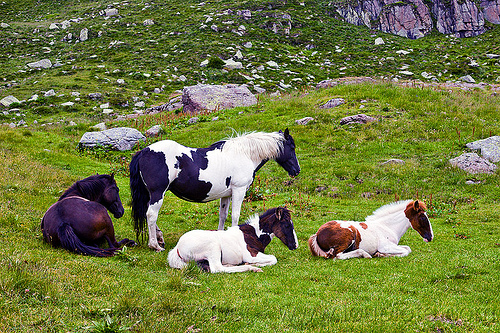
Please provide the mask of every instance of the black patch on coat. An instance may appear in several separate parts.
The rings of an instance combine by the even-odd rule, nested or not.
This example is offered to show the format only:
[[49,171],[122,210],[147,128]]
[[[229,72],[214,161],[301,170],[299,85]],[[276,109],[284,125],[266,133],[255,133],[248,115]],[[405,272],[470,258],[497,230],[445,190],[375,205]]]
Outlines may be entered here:
[[141,174],[144,182],[150,194],[150,204],[154,204],[163,198],[163,194],[169,186],[168,174],[169,172],[168,167],[166,164],[166,158],[164,153],[150,150],[150,148],[145,148],[142,152],[139,164]]
[[263,252],[267,246],[271,241],[271,238],[269,234],[263,234],[259,237],[257,237],[256,232],[254,227],[248,224],[238,225],[244,236],[244,240],[247,245],[247,249],[254,258],[259,252],[265,253]]
[[231,177],[227,177],[226,180],[226,187],[230,188],[229,187],[231,182]]
[[200,170],[205,170],[208,166],[208,162],[207,153],[217,149],[221,149],[226,141],[219,141],[206,148],[195,149],[191,151],[191,156],[184,154],[177,156],[177,161],[175,165],[180,171],[176,179],[170,185],[170,191],[180,198],[188,201],[199,202],[205,202],[212,187],[212,183],[200,180],[199,178]]

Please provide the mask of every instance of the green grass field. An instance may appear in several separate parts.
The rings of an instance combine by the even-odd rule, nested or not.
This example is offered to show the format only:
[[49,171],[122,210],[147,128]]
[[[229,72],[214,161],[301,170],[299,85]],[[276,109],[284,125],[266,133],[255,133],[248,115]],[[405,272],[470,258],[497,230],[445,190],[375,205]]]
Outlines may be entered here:
[[[288,95],[278,100],[262,98],[257,106],[217,112],[220,121],[205,120],[193,125],[187,125],[188,116],[146,116],[138,122],[113,123],[114,126],[136,126],[144,130],[151,124],[164,124],[170,130],[162,136],[190,146],[206,146],[237,131],[272,131],[288,127],[295,139],[302,173],[292,181],[276,163],[271,161],[262,169],[250,191],[257,200],[243,203],[242,219],[273,206],[286,205],[291,210],[300,245],[296,251],[290,251],[276,238],[265,251],[278,257],[276,266],[262,268],[264,273],[220,274],[203,273],[194,265],[183,271],[167,268],[167,252],[155,253],[144,244],[134,248],[126,248],[117,256],[105,259],[79,256],[43,243],[39,223],[46,209],[75,181],[91,174],[115,172],[126,212],[124,217],[114,221],[118,237],[135,238],[130,215],[130,196],[126,166],[133,152],[78,152],[77,143],[84,130],[65,125],[19,129],[0,128],[0,261],[0,332],[47,332],[236,332],[280,331],[293,332],[371,332],[376,331],[399,332],[498,332],[499,308],[499,175],[470,175],[451,167],[447,161],[465,151],[465,143],[498,133],[498,96],[488,91],[440,91],[375,84],[347,86]],[[305,242],[323,223],[334,219],[361,220],[378,207],[396,200],[418,198],[427,202],[435,239],[427,244],[411,228],[399,243],[411,246],[413,251],[408,257],[337,261],[312,258]],[[215,229],[218,222],[218,202],[196,204],[183,201],[169,193],[160,214],[159,226],[165,233],[167,250],[173,247],[182,233],[192,229]],[[377,118],[377,122],[366,125],[340,126],[339,119],[347,115],[359,113],[361,104],[366,106],[362,111]],[[335,109],[319,109],[321,102],[334,97],[343,97],[349,102]],[[391,158],[405,160],[405,165],[383,166],[379,164]],[[296,125],[294,120],[310,115],[316,119],[305,126]],[[465,185],[470,178],[481,184]]]
[[[185,1],[6,0],[0,3],[0,22],[10,26],[0,29],[0,99],[12,95],[22,101],[0,109],[0,332],[496,332],[500,332],[500,251],[500,173],[471,175],[450,166],[448,160],[468,151],[464,144],[500,133],[499,61],[486,55],[500,53],[500,26],[489,25],[486,33],[477,37],[460,39],[435,33],[414,41],[361,27],[353,27],[333,18],[330,1],[237,0]],[[169,138],[190,147],[205,147],[236,132],[285,130],[294,136],[302,172],[293,180],[272,160],[259,171],[242,208],[241,220],[281,204],[291,209],[300,247],[291,252],[276,238],[265,251],[279,259],[277,265],[263,268],[263,273],[217,274],[202,273],[195,264],[182,271],[168,268],[166,252],[152,252],[144,242],[111,258],[84,257],[44,244],[39,224],[44,213],[72,183],[96,173],[115,173],[126,213],[114,222],[117,238],[136,238],[131,221],[128,164],[134,152],[157,140]],[[306,241],[324,223],[331,220],[362,220],[381,206],[397,200],[418,198],[427,202],[435,239],[428,244],[411,228],[399,242],[412,248],[409,257],[335,261],[310,256]],[[200,115],[198,124],[188,124],[190,116],[179,113],[163,113],[125,120],[117,117],[134,114],[136,101],[144,102],[146,108],[167,103],[178,89],[199,83],[246,83],[255,92],[255,86],[266,89],[257,105]],[[183,233],[193,229],[215,229],[218,224],[218,202],[199,204],[184,202],[168,192],[157,223],[164,233],[166,251],[172,248]],[[163,125],[162,135],[128,152],[77,149],[79,139],[90,127],[103,120],[109,127],[128,126],[144,132],[153,125]],[[381,81],[371,84],[341,85],[327,89],[316,89],[316,84],[327,78],[370,76]],[[340,118],[361,113],[377,118],[376,123],[340,126]],[[243,69],[233,70],[220,69],[220,60],[234,57],[240,50]],[[464,74],[486,84],[467,89],[451,88]],[[30,69],[26,64],[46,58],[58,66],[48,69]],[[347,103],[333,109],[318,108],[331,98],[343,97]],[[68,28],[49,30],[51,24],[74,19]],[[295,120],[308,116],[315,118],[308,126],[296,125]],[[104,17],[104,9],[117,7],[119,16]],[[78,38],[83,27],[89,29],[89,39],[80,43]],[[392,158],[404,160],[404,165],[381,165]],[[252,17],[246,21],[237,11],[251,9]],[[100,106],[107,103],[114,113],[105,115]],[[102,92],[102,100],[89,99],[88,94]],[[374,46],[376,37],[383,37],[385,45]],[[145,19],[154,20],[154,25],[144,26]],[[407,87],[392,82],[408,80]],[[207,67],[199,66],[204,60],[212,60]],[[56,96],[43,96],[52,88]],[[266,65],[272,59],[280,68]],[[279,28],[275,34],[270,29],[275,23]],[[437,86],[421,88],[423,82]],[[282,28],[291,23],[289,34]],[[26,101],[36,93],[38,100]]]

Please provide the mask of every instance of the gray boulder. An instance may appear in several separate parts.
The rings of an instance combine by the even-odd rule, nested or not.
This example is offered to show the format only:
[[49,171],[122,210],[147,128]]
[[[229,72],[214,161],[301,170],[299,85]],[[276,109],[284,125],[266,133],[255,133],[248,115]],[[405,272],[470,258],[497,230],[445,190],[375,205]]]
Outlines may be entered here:
[[101,100],[103,97],[101,93],[89,93],[88,95],[88,99],[89,97],[90,99],[95,101],[97,100]]
[[450,160],[449,161],[452,166],[456,167],[465,171],[469,173],[475,174],[480,173],[492,174],[496,171],[497,167],[496,165],[474,153],[465,153],[460,156]]
[[345,103],[346,102],[345,99],[341,98],[335,98],[330,100],[324,104],[320,106],[320,108],[325,109],[329,108],[333,108],[341,105]]
[[87,28],[83,28],[80,32],[79,37],[80,41],[83,41],[81,42],[88,40],[88,32],[89,32]]
[[157,137],[160,133],[162,129],[161,125],[154,125],[145,132],[147,133],[145,133],[147,137]]
[[106,10],[105,8],[103,15],[109,17],[114,16],[119,14],[118,9],[114,8],[107,8]]
[[194,113],[202,111],[211,111],[223,109],[228,109],[243,106],[249,106],[257,104],[257,99],[245,85],[227,84],[229,85],[213,85],[197,84],[199,85],[185,87],[183,90],[182,100],[184,112]]
[[376,121],[377,119],[366,115],[364,114],[360,114],[356,115],[345,117],[340,120],[340,125],[344,125],[356,123],[363,124]]
[[461,77],[460,76],[460,80],[467,83],[473,83],[477,82],[469,75],[466,75]]
[[466,147],[473,150],[480,150],[482,157],[494,163],[500,162],[500,136],[493,136],[486,139],[474,141],[466,144]]
[[52,67],[52,64],[50,60],[48,59],[43,59],[35,62],[29,63],[26,65],[31,68],[40,68],[47,69]]
[[0,100],[0,104],[6,107],[7,107],[14,103],[20,103],[20,101],[15,97],[11,95],[8,96]]
[[123,151],[127,150],[131,150],[138,141],[145,141],[146,137],[137,130],[132,128],[121,127],[119,128],[114,128],[98,132],[88,132],[83,135],[79,143],[80,148],[93,148],[99,146],[110,147],[115,150]]
[[295,121],[296,124],[301,125],[306,125],[310,122],[315,120],[314,119],[313,117],[304,117],[304,118],[296,120]]

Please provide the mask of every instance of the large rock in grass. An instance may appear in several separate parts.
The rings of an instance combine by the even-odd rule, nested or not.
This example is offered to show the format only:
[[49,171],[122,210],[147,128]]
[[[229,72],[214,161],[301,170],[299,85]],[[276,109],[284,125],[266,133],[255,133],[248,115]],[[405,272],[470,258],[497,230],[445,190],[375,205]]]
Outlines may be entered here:
[[474,150],[480,150],[482,157],[494,163],[500,162],[500,136],[493,136],[485,139],[472,142],[466,144],[467,148]]
[[88,132],[83,135],[79,143],[79,148],[95,148],[100,146],[120,151],[131,150],[138,141],[145,141],[146,137],[137,130],[132,128],[121,127],[119,128],[114,128],[97,132]]
[[345,99],[341,98],[333,98],[335,99],[331,99],[324,104],[319,107],[323,109],[334,108],[341,105],[346,103]]
[[496,165],[474,153],[465,153],[460,156],[453,159],[449,160],[450,164],[469,173],[474,174],[481,173],[492,174],[496,171],[497,167]]
[[359,124],[366,124],[372,122],[377,121],[377,119],[366,115],[364,114],[358,114],[351,116],[345,117],[340,120],[340,125]]
[[43,59],[38,61],[30,63],[27,64],[28,67],[38,69],[36,68],[48,69],[52,67],[52,64],[50,60],[48,59]]
[[0,100],[0,104],[6,107],[9,107],[11,104],[16,103],[20,103],[20,101],[15,97],[11,95],[8,96]]
[[220,85],[213,85],[197,84],[199,85],[186,87],[183,90],[182,100],[184,112],[194,113],[202,111],[212,111],[243,106],[249,106],[257,104],[257,99],[253,93],[244,85],[229,84],[224,86]]

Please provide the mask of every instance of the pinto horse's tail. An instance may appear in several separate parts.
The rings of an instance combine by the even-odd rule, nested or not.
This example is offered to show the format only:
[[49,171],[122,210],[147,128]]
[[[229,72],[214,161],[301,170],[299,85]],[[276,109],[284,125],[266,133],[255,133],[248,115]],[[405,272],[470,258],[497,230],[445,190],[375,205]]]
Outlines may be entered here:
[[328,258],[331,256],[329,254],[322,250],[317,242],[317,234],[313,234],[309,239],[308,242],[309,248],[313,256],[318,256]]
[[83,243],[75,233],[72,227],[68,223],[64,223],[59,226],[58,231],[58,236],[62,247],[65,249],[78,254],[94,256],[99,257],[109,257],[114,255],[119,248],[112,248],[102,249],[94,246],[90,246]]
[[179,254],[178,247],[176,246],[169,252],[168,257],[168,262],[170,267],[174,268],[181,269],[187,266],[187,263],[183,260]]
[[130,163],[129,169],[130,175],[130,186],[132,198],[132,218],[134,222],[134,228],[138,240],[140,239],[140,235],[146,228],[146,222],[147,220],[146,215],[148,207],[148,203],[150,199],[150,195],[142,179],[139,168],[139,162],[141,155],[142,151],[140,151],[134,155]]

